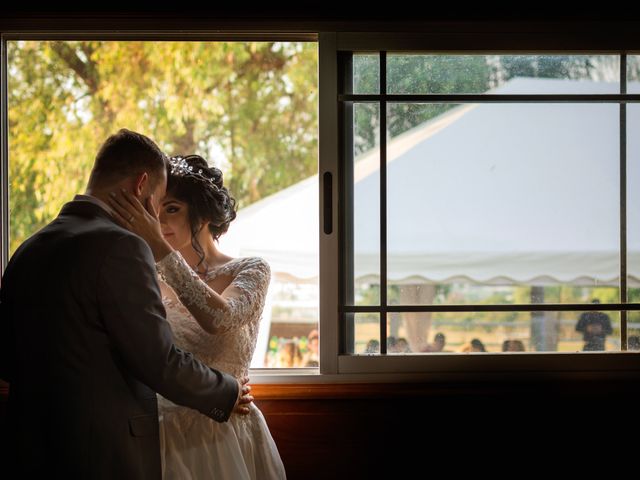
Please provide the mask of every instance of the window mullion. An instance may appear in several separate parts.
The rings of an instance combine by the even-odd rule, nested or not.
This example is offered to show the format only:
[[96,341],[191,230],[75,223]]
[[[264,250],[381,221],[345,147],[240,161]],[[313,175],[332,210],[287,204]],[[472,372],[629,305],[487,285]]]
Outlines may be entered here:
[[380,51],[380,93],[383,94],[380,101],[380,211],[380,304],[381,308],[380,317],[380,354],[387,354],[387,307],[388,303],[387,294],[388,290],[387,281],[387,103],[384,96],[387,91],[387,77],[386,73],[387,55],[387,51]]
[[[621,102],[619,106],[620,110],[620,123],[619,127],[620,137],[620,292],[619,303],[626,304],[628,300],[627,295],[627,185],[626,144],[626,103]],[[620,60],[620,94],[627,94],[627,58],[626,54],[622,54]],[[623,310],[620,315],[621,335],[621,350],[627,351],[627,311]]]
[[[330,234],[325,233],[322,227],[323,223],[324,189],[319,189],[319,205],[318,217],[320,237],[319,261],[319,307],[320,319],[319,323],[320,337],[320,374],[338,374],[339,330],[336,313],[339,309],[340,296],[339,287],[339,237],[342,227],[338,222],[338,212],[339,205],[338,188],[331,188],[333,210],[331,211],[333,228]],[[336,61],[336,33],[320,33],[318,54],[319,94],[319,179],[326,173],[330,173],[333,179],[338,179],[339,138],[338,131],[338,118],[339,112],[336,100],[338,93],[338,71]]]

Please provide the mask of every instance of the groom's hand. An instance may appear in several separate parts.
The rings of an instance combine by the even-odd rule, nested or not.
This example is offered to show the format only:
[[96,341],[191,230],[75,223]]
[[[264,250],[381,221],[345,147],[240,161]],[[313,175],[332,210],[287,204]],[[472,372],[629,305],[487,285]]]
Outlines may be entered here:
[[245,415],[250,413],[249,404],[253,402],[254,398],[250,394],[252,386],[248,385],[249,379],[248,377],[244,377],[237,381],[239,386],[238,394],[238,398],[234,407],[233,412],[237,414]]
[[120,191],[111,191],[108,200],[113,212],[113,216],[120,225],[136,234],[144,239],[152,250],[155,260],[159,261],[167,255],[173,250],[162,234],[160,226],[159,215],[155,208],[151,197],[146,200],[144,206],[136,196],[122,188]]

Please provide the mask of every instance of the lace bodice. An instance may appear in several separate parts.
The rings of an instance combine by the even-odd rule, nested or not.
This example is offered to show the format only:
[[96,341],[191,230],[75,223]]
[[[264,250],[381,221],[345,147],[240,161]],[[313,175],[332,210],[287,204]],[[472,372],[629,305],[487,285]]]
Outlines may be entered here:
[[[163,295],[163,302],[167,311],[167,319],[171,325],[177,346],[192,353],[205,364],[238,377],[247,375],[256,344],[259,326],[270,278],[270,267],[263,259],[256,257],[238,258],[211,270],[201,279],[188,265],[179,252],[175,251],[157,263]],[[213,301],[210,285],[213,280],[224,275],[231,277],[231,284],[222,292],[227,307],[223,309]],[[199,309],[199,319],[205,318],[214,333],[207,333],[187,307]],[[227,290],[234,293],[226,295]]]

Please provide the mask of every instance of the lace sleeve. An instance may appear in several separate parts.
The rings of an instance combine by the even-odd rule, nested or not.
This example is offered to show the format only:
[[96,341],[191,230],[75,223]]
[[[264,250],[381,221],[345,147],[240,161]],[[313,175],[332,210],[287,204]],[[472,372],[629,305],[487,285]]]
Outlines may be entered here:
[[232,296],[226,297],[230,310],[229,314],[233,319],[235,323],[243,324],[255,317],[259,317],[264,305],[266,295],[271,277],[271,271],[268,263],[261,258],[255,257],[246,260],[243,264],[241,269],[234,278],[230,286],[225,292],[232,288],[236,293]]
[[229,287],[220,295],[203,282],[186,262],[179,252],[174,251],[156,264],[160,276],[175,292],[181,302],[188,309],[204,330],[210,333],[219,333],[243,325],[252,319],[253,308],[258,301],[263,303],[270,276],[269,266],[262,259],[249,259],[245,267],[237,274]]

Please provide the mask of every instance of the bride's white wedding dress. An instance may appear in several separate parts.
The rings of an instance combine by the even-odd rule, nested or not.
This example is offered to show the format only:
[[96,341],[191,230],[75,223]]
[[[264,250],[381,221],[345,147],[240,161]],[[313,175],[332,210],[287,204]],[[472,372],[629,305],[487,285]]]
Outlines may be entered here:
[[[269,265],[260,258],[238,258],[211,270],[202,278],[206,283],[223,274],[233,278],[231,285],[239,289],[241,295],[227,300],[230,309],[225,314],[209,305],[206,285],[188,265],[178,252],[174,252],[157,263],[158,271],[162,280],[163,300],[174,335],[176,345],[192,353],[205,364],[240,378],[247,375],[256,343],[259,325],[270,277]],[[276,446],[261,411],[252,403],[248,415],[233,414],[226,423],[218,423],[194,410],[176,405],[159,395],[160,437],[163,478],[184,480],[223,479],[285,479],[285,471]],[[213,326],[225,333],[208,334],[183,304],[196,304],[200,310],[206,312]]]

